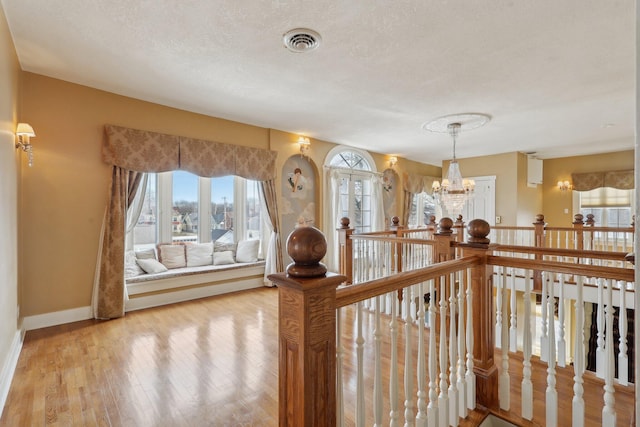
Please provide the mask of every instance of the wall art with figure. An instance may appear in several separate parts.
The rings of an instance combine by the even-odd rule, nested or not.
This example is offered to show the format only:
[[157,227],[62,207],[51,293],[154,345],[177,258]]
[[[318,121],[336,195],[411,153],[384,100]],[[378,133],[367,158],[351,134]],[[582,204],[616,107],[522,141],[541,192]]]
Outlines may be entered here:
[[[316,202],[315,197],[316,193],[315,188],[315,173],[312,165],[305,157],[299,156],[291,156],[285,163],[283,167],[282,178],[283,176],[281,189],[282,193],[281,226],[282,230],[283,248],[285,248],[287,236],[296,228],[307,226],[315,226]],[[284,256],[287,257],[285,249]]]

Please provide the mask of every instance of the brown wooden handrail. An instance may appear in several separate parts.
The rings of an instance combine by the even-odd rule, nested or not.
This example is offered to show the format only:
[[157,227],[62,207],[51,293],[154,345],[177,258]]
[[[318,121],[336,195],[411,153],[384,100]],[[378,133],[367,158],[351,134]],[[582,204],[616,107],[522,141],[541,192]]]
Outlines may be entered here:
[[447,261],[429,266],[421,269],[399,273],[389,277],[382,278],[347,286],[339,287],[336,291],[336,309],[344,306],[395,291],[399,290],[412,285],[439,277],[444,275],[462,270],[480,263],[480,258],[472,256],[454,260]]
[[529,246],[507,245],[502,245],[498,244],[491,247],[495,251],[499,251],[521,253],[541,254],[558,256],[579,258],[602,259],[606,259],[618,261],[625,261],[626,252],[613,252],[603,251],[581,250],[570,249],[550,248],[542,248]]

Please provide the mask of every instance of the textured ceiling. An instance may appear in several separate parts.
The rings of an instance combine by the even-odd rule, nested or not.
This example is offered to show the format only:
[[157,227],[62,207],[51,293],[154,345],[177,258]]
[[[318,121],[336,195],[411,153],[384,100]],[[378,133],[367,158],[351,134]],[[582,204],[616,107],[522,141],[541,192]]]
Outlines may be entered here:
[[[486,126],[460,135],[456,149],[459,158],[515,151],[536,152],[539,158],[545,158],[633,149],[635,121],[635,9],[633,0],[487,0],[483,1],[427,0],[314,1],[292,0],[1,0],[23,70],[178,108],[395,155],[437,165],[451,157],[451,140],[447,135],[425,132],[422,123],[450,113],[482,112],[494,118]],[[322,34],[320,48],[306,53],[292,53],[283,47],[282,34],[295,27],[308,27]]]

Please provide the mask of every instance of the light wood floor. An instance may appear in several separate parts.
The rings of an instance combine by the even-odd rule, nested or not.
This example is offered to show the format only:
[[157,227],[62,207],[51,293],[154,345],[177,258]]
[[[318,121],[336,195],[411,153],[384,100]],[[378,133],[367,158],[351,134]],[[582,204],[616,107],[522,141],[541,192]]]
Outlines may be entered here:
[[[277,327],[277,288],[264,288],[129,313],[124,318],[104,322],[86,321],[28,332],[0,423],[3,426],[276,426],[278,416]],[[503,415],[524,425],[543,425],[546,376],[543,366],[534,364],[534,382],[536,386],[536,414],[533,423],[521,423],[515,392],[519,394],[518,360],[513,356],[512,413]],[[602,398],[602,383],[588,378],[585,384],[589,410],[587,426],[598,426]],[[559,426],[569,425],[572,390],[571,372],[559,373],[558,390],[562,406]],[[352,356],[345,358],[345,409],[348,425],[353,425],[355,379]],[[617,387],[615,395],[619,426],[629,426],[634,394]],[[346,309],[344,339],[349,356],[352,347],[354,318],[352,310]],[[369,345],[365,354],[369,360],[374,359]],[[400,368],[400,393],[403,400],[402,373]],[[476,422],[483,415],[477,412],[472,417]],[[367,380],[366,388],[373,389],[371,380]],[[386,421],[388,425],[388,408],[384,408]],[[388,377],[382,383],[388,388]],[[388,373],[388,360],[383,363]],[[382,356],[388,358],[388,350]]]

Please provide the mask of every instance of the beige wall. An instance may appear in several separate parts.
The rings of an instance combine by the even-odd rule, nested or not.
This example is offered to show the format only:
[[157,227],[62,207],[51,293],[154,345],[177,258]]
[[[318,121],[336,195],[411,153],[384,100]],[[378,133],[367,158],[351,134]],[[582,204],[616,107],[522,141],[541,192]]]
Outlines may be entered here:
[[578,212],[573,212],[573,198],[571,192],[561,192],[557,187],[557,181],[562,180],[571,180],[571,173],[576,173],[634,169],[634,151],[626,151],[594,155],[569,157],[544,160],[543,165],[543,212],[547,223],[552,226],[569,226],[573,220],[573,215]]
[[[22,230],[26,255],[22,259],[24,275],[21,285],[24,292],[23,313],[28,316],[87,306],[90,304],[100,228],[105,207],[111,168],[102,162],[100,150],[104,125],[108,123],[129,127],[255,147],[278,150],[277,170],[280,175],[284,163],[290,155],[299,155],[296,135],[187,112],[97,90],[30,73],[23,73],[21,92],[24,106],[21,120],[29,122],[37,132],[35,166],[25,172],[23,179],[24,199],[21,206]],[[336,144],[312,139],[309,155],[318,172],[318,194],[323,194],[322,165],[327,154]],[[440,168],[400,159],[401,164],[414,173],[429,174],[440,174]],[[371,153],[380,171],[388,166],[388,156]],[[321,198],[317,218],[322,227]]]
[[[12,371],[12,356],[20,339],[19,335],[18,308],[19,304],[18,287],[18,225],[19,178],[21,171],[20,153],[14,148],[15,140],[14,135],[18,113],[19,66],[2,7],[0,7],[0,95],[0,165],[0,237],[0,297],[0,374]],[[0,395],[0,414],[5,397]],[[0,381],[10,381],[10,379],[0,375]],[[0,382],[0,390],[9,385]]]
[[522,153],[518,153],[517,160],[518,164],[517,169],[517,211],[516,226],[530,226],[535,220],[536,215],[543,212],[543,189],[542,185],[538,185],[531,187],[528,184],[528,158],[526,154]]

